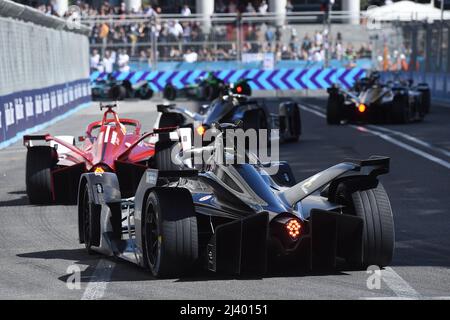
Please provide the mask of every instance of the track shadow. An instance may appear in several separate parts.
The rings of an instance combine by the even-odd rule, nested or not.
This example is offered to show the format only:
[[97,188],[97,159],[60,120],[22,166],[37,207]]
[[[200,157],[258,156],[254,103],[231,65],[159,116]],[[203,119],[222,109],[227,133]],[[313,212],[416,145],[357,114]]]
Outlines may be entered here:
[[7,193],[10,195],[15,195],[20,196],[20,197],[8,200],[0,200],[0,207],[5,207],[22,206],[29,205],[29,201],[25,191],[21,190],[17,191],[12,191]]
[[[67,260],[76,265],[87,266],[87,268],[81,272],[81,282],[86,282],[95,281],[94,273],[98,264],[101,259],[116,263],[114,270],[109,281],[110,282],[137,281],[150,281],[159,280],[151,275],[150,271],[129,262],[115,258],[111,258],[95,254],[90,256],[83,248],[78,249],[66,249],[42,251],[19,254],[17,256],[21,258],[26,258],[52,260]],[[321,272],[313,272],[300,269],[296,270],[290,269],[282,271],[270,271],[263,275],[230,275],[214,273],[198,267],[187,275],[180,278],[170,279],[176,282],[190,282],[213,281],[225,281],[232,280],[251,281],[279,277],[293,277],[337,275],[349,275],[342,270],[329,270]],[[57,278],[65,283],[71,274],[64,274]]]

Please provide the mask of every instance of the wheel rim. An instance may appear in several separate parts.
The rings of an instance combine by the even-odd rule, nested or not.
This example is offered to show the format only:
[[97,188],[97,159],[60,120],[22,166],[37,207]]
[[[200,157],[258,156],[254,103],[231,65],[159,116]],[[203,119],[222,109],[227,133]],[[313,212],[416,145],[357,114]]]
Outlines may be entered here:
[[89,199],[88,190],[86,186],[83,198],[83,206],[84,226],[84,237],[85,247],[89,249],[91,245],[90,242],[90,212]]
[[158,221],[156,216],[156,212],[151,208],[151,204],[147,205],[146,218],[146,233],[147,237],[146,242],[146,251],[149,264],[153,269],[158,262],[159,252],[158,228]]

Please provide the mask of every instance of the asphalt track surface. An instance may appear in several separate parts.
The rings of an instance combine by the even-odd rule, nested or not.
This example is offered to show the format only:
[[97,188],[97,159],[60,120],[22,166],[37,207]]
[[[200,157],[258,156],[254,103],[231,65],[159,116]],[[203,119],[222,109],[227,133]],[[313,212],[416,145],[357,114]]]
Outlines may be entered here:
[[[281,160],[289,160],[298,181],[347,158],[363,158],[373,155],[391,156],[391,172],[381,178],[390,198],[395,220],[396,242],[395,256],[392,265],[381,272],[380,288],[370,289],[366,286],[369,275],[366,271],[340,271],[318,274],[295,272],[268,275],[262,278],[231,278],[205,272],[187,278],[162,280],[155,279],[145,270],[120,260],[87,255],[77,239],[76,206],[29,206],[25,191],[25,165],[26,149],[19,142],[0,151],[0,299],[7,299],[394,299],[450,299],[450,108],[434,106],[424,122],[405,125],[359,126],[355,125],[327,126],[324,117],[325,100],[321,98],[301,98],[303,131],[300,142],[280,146]],[[78,136],[82,134],[88,122],[98,120],[102,114],[95,104],[47,128],[45,132]],[[156,115],[155,102],[132,101],[122,103],[119,109],[122,116],[139,118],[142,122],[144,131],[152,128]],[[78,268],[81,282],[80,288],[68,289],[69,273]]]

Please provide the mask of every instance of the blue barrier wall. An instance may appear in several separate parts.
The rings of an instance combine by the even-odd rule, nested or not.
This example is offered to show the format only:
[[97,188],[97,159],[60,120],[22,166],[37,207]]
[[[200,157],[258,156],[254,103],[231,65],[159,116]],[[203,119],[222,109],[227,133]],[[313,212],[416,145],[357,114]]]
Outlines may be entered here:
[[24,134],[38,130],[43,125],[63,116],[66,116],[75,110],[88,104],[91,99],[91,95],[89,83],[89,78],[71,82],[61,85],[57,85],[45,88],[23,91],[14,93],[0,97],[0,148],[12,143],[17,140]]
[[[155,70],[159,71],[184,70],[202,70],[206,71],[223,70],[250,69],[264,69],[263,61],[244,62],[233,60],[228,61],[200,61],[193,63],[171,61],[173,62],[166,62],[162,61],[157,63]],[[300,60],[280,60],[275,62],[274,69],[294,69],[299,68],[303,69],[308,68],[324,68],[324,62],[319,62]],[[353,60],[355,61],[331,59],[329,63],[329,67],[334,68],[346,68],[351,62],[355,67],[370,70],[372,67],[372,60],[367,58]],[[131,60],[129,64],[131,71],[152,71],[147,61],[141,61]]]
[[[249,79],[252,90],[280,90],[325,89],[338,82],[343,87],[348,88],[352,86],[354,81],[365,75],[365,69],[356,67],[347,69],[343,68],[283,68],[270,70],[254,69],[247,69],[212,71],[216,76],[228,83],[233,83],[240,79]],[[207,75],[208,71],[194,70],[182,70],[180,71],[168,70],[166,71],[147,71],[125,72],[113,72],[112,75],[118,80],[129,80],[132,84],[146,79],[150,84],[154,91],[162,91],[166,84],[171,83],[179,88],[191,84],[195,83],[196,79]],[[109,75],[105,73],[94,72],[90,75],[92,81],[104,79]]]

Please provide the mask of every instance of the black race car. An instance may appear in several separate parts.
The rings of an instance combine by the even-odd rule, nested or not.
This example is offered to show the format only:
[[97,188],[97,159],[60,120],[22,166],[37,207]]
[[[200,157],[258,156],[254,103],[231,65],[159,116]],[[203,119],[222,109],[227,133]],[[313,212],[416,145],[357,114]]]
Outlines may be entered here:
[[[391,262],[394,246],[394,233],[393,218],[388,196],[376,176],[389,172],[389,158],[375,157],[365,160],[350,160],[342,162],[296,184],[289,166],[283,162],[261,164],[253,154],[226,147],[224,129],[236,128],[231,124],[216,124],[215,129],[219,132],[213,145],[200,148],[186,148],[190,128],[179,129],[179,137],[183,148],[175,155],[176,161],[168,166],[163,154],[171,136],[157,142],[158,170],[148,168],[141,178],[133,198],[121,199],[121,186],[115,173],[87,173],[82,176],[79,188],[78,214],[80,243],[84,243],[89,252],[96,251],[106,255],[119,257],[150,269],[155,277],[177,277],[188,272],[194,267],[202,266],[212,271],[231,274],[263,274],[272,266],[276,268],[287,266],[311,269],[333,269],[342,262],[352,268],[364,268],[370,265],[386,266]],[[212,155],[201,165],[192,165],[192,157],[205,152]],[[224,158],[239,159],[228,165]],[[176,164],[182,166],[177,170],[172,169]]]
[[336,85],[334,85],[328,89],[329,95],[327,105],[327,120],[328,124],[339,124],[343,121],[358,122],[369,122],[378,123],[382,122],[399,123],[404,123],[423,120],[426,114],[429,112],[431,101],[430,89],[426,83],[420,83],[416,86],[411,81],[390,81],[384,84],[380,82],[379,73],[374,73],[368,78],[363,78],[356,82],[351,90],[345,90]]
[[[231,123],[235,123],[240,120],[243,122],[243,129],[267,129],[271,135],[272,129],[279,129],[279,136],[280,142],[293,142],[298,141],[301,134],[301,120],[300,109],[297,103],[291,100],[287,100],[280,103],[276,106],[265,104],[265,100],[259,100],[251,98],[245,95],[236,94],[231,92],[227,95],[221,96],[210,103],[202,107],[199,112],[193,112],[186,108],[178,107],[174,104],[162,104],[157,106],[159,112],[161,113],[156,123],[156,127],[192,127],[194,134],[203,135],[206,130],[210,128],[213,123],[221,123],[226,122]],[[272,138],[276,137],[272,134]]]
[[154,93],[148,81],[144,80],[137,83],[133,84],[128,80],[117,80],[110,74],[107,79],[103,79],[94,81],[91,85],[91,93],[93,101],[100,100],[105,100],[110,99],[121,100],[129,98],[139,98],[145,100],[151,99]]
[[169,83],[166,85],[163,91],[163,98],[170,100],[174,100],[181,97],[186,98],[203,101],[211,101],[224,94],[228,93],[228,91],[239,94],[250,96],[252,92],[248,79],[239,79],[236,83],[228,84],[221,79],[214,75],[211,71],[206,77],[198,78],[194,84],[188,85],[180,89],[176,88],[173,84]]

